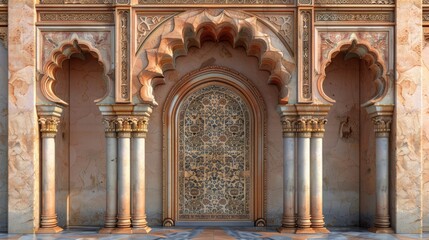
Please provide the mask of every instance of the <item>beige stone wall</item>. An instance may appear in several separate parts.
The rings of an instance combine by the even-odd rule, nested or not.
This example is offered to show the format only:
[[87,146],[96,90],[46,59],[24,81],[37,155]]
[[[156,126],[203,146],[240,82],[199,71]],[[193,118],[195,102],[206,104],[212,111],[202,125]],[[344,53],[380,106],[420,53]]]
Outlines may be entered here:
[[7,189],[8,185],[7,179],[8,165],[7,161],[8,159],[7,155],[8,147],[8,135],[7,137],[8,132],[7,109],[8,108],[7,103],[8,91],[7,80],[8,76],[7,61],[7,50],[0,42],[0,231],[7,229],[7,195],[8,197]]
[[423,82],[422,90],[423,94],[423,129],[422,133],[423,169],[423,198],[425,201],[423,201],[423,228],[425,231],[429,231],[429,201],[427,201],[429,199],[429,42],[427,39],[424,44],[422,53],[423,61],[423,66],[422,70]]
[[85,61],[74,57],[65,62],[57,87],[59,96],[69,102],[69,107],[65,108],[61,122],[62,129],[57,136],[57,200],[57,212],[60,225],[68,224],[72,226],[82,225],[91,226],[101,226],[104,220],[106,179],[104,127],[102,121],[101,113],[93,101],[103,96],[106,90],[105,84],[102,78],[102,69],[97,60],[87,54]]

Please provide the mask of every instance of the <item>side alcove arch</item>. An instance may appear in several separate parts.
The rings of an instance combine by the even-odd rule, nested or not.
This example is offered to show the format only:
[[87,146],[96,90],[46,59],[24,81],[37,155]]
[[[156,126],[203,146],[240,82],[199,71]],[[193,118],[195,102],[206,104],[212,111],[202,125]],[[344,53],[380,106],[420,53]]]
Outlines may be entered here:
[[[195,224],[204,225],[230,225],[265,226],[266,213],[265,192],[265,131],[266,111],[264,101],[255,86],[242,75],[228,68],[211,66],[192,72],[181,79],[170,92],[163,107],[163,122],[164,128],[163,145],[165,150],[163,154],[163,225],[167,226]],[[182,108],[189,98],[210,88],[220,91],[242,103],[246,108],[242,111],[248,112],[249,122],[246,139],[248,146],[245,151],[243,162],[248,161],[249,169],[241,172],[235,172],[242,177],[236,181],[243,181],[243,188],[233,190],[240,193],[247,194],[248,198],[243,201],[248,206],[243,206],[244,212],[248,213],[247,216],[236,217],[240,214],[228,214],[228,212],[216,213],[209,216],[203,212],[192,220],[192,217],[187,219],[186,214],[179,214],[179,206],[184,206],[184,199],[180,199],[179,185],[184,186],[182,182],[187,181],[182,174],[191,174],[179,167],[185,160],[181,151],[184,140],[180,138],[180,129],[184,126],[179,124],[184,113]],[[228,145],[229,138],[225,139],[224,146]],[[226,159],[226,149],[222,156]]]

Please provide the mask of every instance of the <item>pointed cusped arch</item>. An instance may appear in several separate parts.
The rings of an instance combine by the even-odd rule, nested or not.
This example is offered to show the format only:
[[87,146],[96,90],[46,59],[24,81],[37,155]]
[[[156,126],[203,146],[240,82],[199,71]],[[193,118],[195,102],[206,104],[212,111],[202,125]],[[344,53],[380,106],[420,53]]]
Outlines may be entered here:
[[324,81],[326,78],[326,69],[332,61],[340,52],[344,52],[346,59],[357,57],[368,63],[370,71],[373,73],[376,90],[374,96],[363,104],[362,107],[369,106],[381,101],[387,94],[389,89],[389,77],[387,73],[387,66],[377,49],[373,48],[370,43],[364,40],[360,39],[353,35],[351,37],[338,43],[335,48],[333,48],[329,51],[325,60],[321,62],[320,71],[320,75],[317,81],[317,87],[320,95],[327,101],[334,104],[336,101],[328,96],[324,91],[323,86]]
[[92,55],[99,63],[103,69],[103,78],[105,82],[107,89],[104,96],[94,101],[99,102],[108,96],[112,88],[110,78],[108,75],[108,70],[106,66],[109,66],[107,62],[102,58],[102,55],[98,49],[92,46],[90,42],[75,37],[71,39],[63,42],[56,48],[52,51],[49,57],[47,62],[44,64],[43,71],[44,74],[41,79],[40,90],[44,97],[51,102],[66,106],[68,103],[58,97],[54,91],[54,87],[56,82],[56,78],[57,72],[62,69],[62,65],[64,61],[69,59],[74,53],[83,58],[84,58],[84,53],[88,53]]
[[139,73],[138,78],[142,86],[140,90],[140,97],[145,102],[156,104],[155,98],[153,94],[153,90],[155,86],[165,83],[164,76],[165,72],[175,69],[175,62],[177,57],[182,56],[186,56],[189,48],[194,47],[200,48],[205,41],[227,41],[234,47],[243,47],[248,55],[257,57],[259,61],[259,69],[268,71],[270,75],[268,80],[268,84],[273,84],[277,86],[279,90],[279,103],[287,103],[289,100],[289,91],[288,86],[295,64],[289,52],[285,53],[275,47],[272,42],[272,38],[278,37],[274,34],[271,35],[261,30],[261,26],[257,17],[242,12],[229,10],[221,10],[217,12],[210,10],[196,10],[178,15],[173,18],[173,26],[171,31],[161,35],[160,43],[156,48],[146,49],[147,62],[147,66]]

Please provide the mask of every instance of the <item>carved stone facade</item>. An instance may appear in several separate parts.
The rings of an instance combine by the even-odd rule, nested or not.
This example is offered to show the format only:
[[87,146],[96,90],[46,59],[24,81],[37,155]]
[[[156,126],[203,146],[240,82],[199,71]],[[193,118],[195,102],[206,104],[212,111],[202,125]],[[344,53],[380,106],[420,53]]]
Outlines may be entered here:
[[418,233],[429,228],[429,205],[421,199],[429,198],[429,150],[427,78],[429,74],[429,2],[425,0],[396,1],[392,0],[59,0],[0,0],[0,113],[0,183],[0,231],[54,233],[73,226],[99,226],[101,233],[123,234],[148,233],[152,226],[279,226],[280,233],[327,233],[330,227],[371,227],[374,232]]

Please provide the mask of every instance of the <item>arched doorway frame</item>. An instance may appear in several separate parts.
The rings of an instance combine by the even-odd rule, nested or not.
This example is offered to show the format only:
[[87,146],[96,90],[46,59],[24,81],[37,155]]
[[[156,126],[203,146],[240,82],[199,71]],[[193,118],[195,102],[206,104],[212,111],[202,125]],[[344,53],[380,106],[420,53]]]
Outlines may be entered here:
[[170,92],[163,107],[163,150],[163,226],[176,226],[177,212],[177,145],[175,145],[175,141],[177,121],[177,113],[181,103],[190,94],[203,86],[214,85],[221,85],[229,88],[241,95],[248,106],[251,113],[251,130],[253,134],[251,141],[252,155],[253,155],[252,164],[253,171],[252,176],[252,182],[253,192],[251,202],[252,213],[255,226],[266,226],[266,195],[265,161],[266,111],[265,104],[261,95],[253,84],[242,75],[230,69],[223,67],[212,66],[197,70],[188,74],[181,79]]

